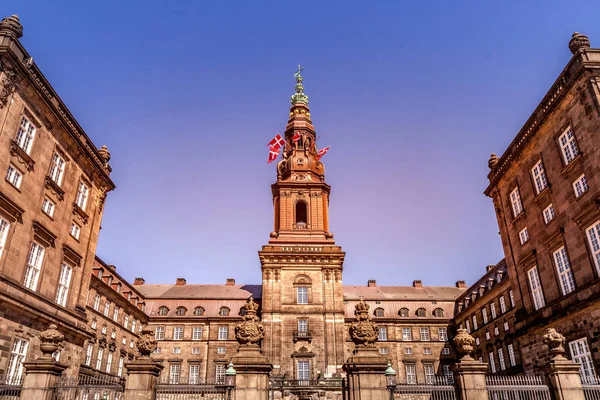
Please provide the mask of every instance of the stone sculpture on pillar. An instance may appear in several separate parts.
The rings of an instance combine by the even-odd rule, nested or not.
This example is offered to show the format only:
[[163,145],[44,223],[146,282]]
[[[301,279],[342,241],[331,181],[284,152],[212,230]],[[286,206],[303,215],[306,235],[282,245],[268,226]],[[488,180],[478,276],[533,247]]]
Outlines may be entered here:
[[157,346],[157,341],[154,336],[154,331],[146,326],[142,328],[141,335],[137,341],[136,346],[140,354],[139,359],[150,359],[150,355],[156,350]]
[[459,393],[461,399],[478,400],[487,400],[488,398],[485,376],[488,368],[487,364],[475,360],[472,356],[474,350],[475,340],[466,330],[461,328],[457,332],[453,340],[455,347],[460,358],[459,362],[454,367],[454,372]]
[[242,322],[236,325],[235,332],[236,339],[240,344],[240,346],[259,348],[259,343],[264,337],[265,328],[264,327],[257,316],[258,304],[254,302],[252,295],[243,307],[245,311]]
[[580,365],[570,360],[565,357],[565,337],[553,328],[549,328],[543,336],[543,343],[548,346],[551,357],[547,370],[548,376],[555,395],[554,399],[561,400],[584,400],[584,396],[580,374]]
[[376,323],[372,321],[371,317],[369,313],[370,306],[361,299],[361,301],[355,305],[355,321],[350,324],[349,331],[350,337],[355,345],[355,353],[358,349],[365,348],[375,348],[375,343],[378,339],[379,329]]
[[127,370],[127,375],[124,400],[148,400],[153,398],[160,373],[163,368],[161,363],[152,359],[150,356],[157,348],[157,341],[154,336],[154,331],[145,325],[142,329],[141,334],[136,343],[136,346],[140,354],[136,359],[124,365]]
[[458,329],[453,341],[461,361],[473,360],[472,354],[474,350],[475,339],[468,333],[466,329]]

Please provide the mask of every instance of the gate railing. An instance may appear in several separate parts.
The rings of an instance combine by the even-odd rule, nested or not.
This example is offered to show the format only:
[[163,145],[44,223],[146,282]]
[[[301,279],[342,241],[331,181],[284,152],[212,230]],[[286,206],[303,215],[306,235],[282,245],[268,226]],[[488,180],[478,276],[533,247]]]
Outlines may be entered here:
[[585,400],[600,400],[600,379],[596,376],[581,376],[582,387],[584,394]]
[[121,379],[109,376],[100,376],[80,375],[76,377],[63,377],[59,378],[54,389],[54,400],[123,400],[124,387]]
[[20,397],[21,388],[23,381],[23,377],[15,377],[7,375],[0,375],[0,400],[18,400]]
[[547,380],[544,376],[532,375],[520,375],[518,376],[486,376],[486,383],[489,400],[551,400],[550,391]]
[[186,400],[190,399],[215,400],[227,400],[231,398],[232,387],[225,386],[222,382],[202,382],[196,379],[187,380],[179,379],[177,381],[166,379],[160,381],[156,387],[156,400]]
[[427,399],[428,400],[457,400],[456,389],[452,377],[446,376],[428,376],[426,382],[402,382],[398,383],[394,386],[388,386],[388,390],[390,391],[390,399],[399,400]]

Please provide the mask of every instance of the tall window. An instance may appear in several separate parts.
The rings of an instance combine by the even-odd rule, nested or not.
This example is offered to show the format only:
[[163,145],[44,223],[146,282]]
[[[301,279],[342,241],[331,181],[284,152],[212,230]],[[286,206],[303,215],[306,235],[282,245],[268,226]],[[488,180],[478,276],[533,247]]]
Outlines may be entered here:
[[595,373],[592,359],[589,347],[587,342],[587,338],[582,338],[577,340],[569,342],[569,347],[572,358],[574,362],[580,364],[581,368],[581,375],[585,378],[594,377]]
[[387,327],[379,327],[378,340],[382,341],[386,341],[387,339]]
[[579,153],[579,152],[572,129],[569,127],[558,139],[563,157],[565,162],[565,164],[569,164]]
[[165,327],[163,326],[157,326],[155,329],[155,336],[156,340],[164,340],[165,334]]
[[465,321],[465,326],[468,333],[471,333],[471,329],[470,322],[467,318]]
[[491,303],[490,306],[490,310],[492,319],[495,319],[497,317],[495,303]]
[[309,380],[310,378],[310,362],[306,360],[299,360],[297,364],[297,379],[300,380]]
[[182,340],[183,338],[183,332],[184,328],[182,327],[174,327],[173,334],[173,339],[176,340]]
[[420,337],[421,341],[429,341],[430,339],[430,337],[429,328],[420,328]]
[[535,184],[536,194],[538,194],[544,190],[548,185],[548,183],[544,168],[540,159],[531,170]]
[[73,222],[72,221],[71,227],[69,232],[71,236],[77,240],[79,240],[81,228],[77,223]]
[[189,380],[189,384],[198,384],[199,382],[199,364],[191,364],[189,370],[189,376],[188,374]]
[[55,208],[56,204],[51,200],[49,198],[45,197],[43,201],[41,209],[44,213],[50,217],[53,217],[53,215]]
[[307,204],[303,201],[298,201],[295,206],[295,217],[296,227],[300,229],[308,227],[307,226]]
[[99,348],[97,355],[96,366],[95,368],[98,370],[101,370],[103,354],[104,350],[103,348]]
[[416,371],[415,364],[405,364],[406,374],[406,383],[409,384],[416,384]]
[[36,242],[32,242],[28,258],[27,266],[25,271],[24,286],[30,289],[35,291],[37,287],[37,284],[42,264],[45,248]]
[[98,294],[96,294],[94,300],[93,309],[97,311],[99,310],[101,300],[101,296]]
[[434,382],[434,366],[431,364],[424,364],[425,378],[426,385],[427,384],[432,385]]
[[124,321],[123,324],[125,329],[128,329],[129,325],[129,315],[126,314],[124,317]]
[[172,384],[178,384],[180,379],[181,365],[179,364],[171,364],[169,370],[169,383]]
[[202,327],[193,327],[193,331],[192,340],[201,340],[202,338]]
[[501,349],[500,347],[498,350],[498,352],[499,366],[501,371],[502,371],[506,369],[504,356],[502,347]]
[[0,257],[2,254],[5,246],[6,240],[8,234],[9,222],[4,219],[0,216]]
[[510,194],[510,198],[514,217],[518,216],[523,210],[523,207],[518,187],[516,187]]
[[26,356],[29,342],[27,340],[19,338],[15,338],[12,348],[8,364],[7,374],[8,376],[8,383],[13,384],[11,383],[17,384],[20,379],[22,375],[23,369],[23,362]]
[[555,263],[559,278],[562,294],[565,295],[575,290],[574,280],[569,260],[564,246],[553,253]]
[[119,360],[117,375],[120,377],[122,377],[123,373],[124,363],[124,357],[120,357]]
[[509,292],[509,296],[511,307],[515,307],[515,302],[513,292],[511,289]]
[[524,228],[524,229],[519,232],[519,236],[521,245],[525,244],[528,240],[529,242],[529,236],[527,227]]
[[214,383],[220,384],[224,383],[225,373],[226,369],[226,365],[224,364],[218,364],[216,365],[215,378],[216,382]]
[[113,312],[113,316],[112,318],[114,322],[118,321],[119,312],[119,308],[116,306],[115,305]]
[[586,229],[587,234],[590,247],[592,251],[595,264],[598,271],[600,274],[600,221],[596,221],[593,225]]
[[65,263],[63,263],[61,267],[56,297],[56,303],[62,306],[65,306],[69,289],[72,273],[72,267]]
[[513,344],[511,343],[512,344],[508,344],[507,348],[509,357],[509,362],[511,367],[516,365],[516,361]]
[[110,308],[110,301],[107,300],[105,304],[104,311],[103,315],[107,317],[109,316]]
[[308,304],[308,287],[302,286],[298,286],[300,287],[296,287],[296,290],[297,304]]
[[438,328],[438,337],[440,341],[448,341],[447,328],[443,327],[445,328]]
[[406,328],[402,328],[402,340],[405,341],[412,341],[412,332],[410,327]]
[[62,182],[63,174],[64,174],[65,162],[63,158],[59,154],[55,152],[52,158],[50,167],[49,176],[56,184],[60,186]]
[[542,290],[540,279],[538,273],[537,267],[534,267],[527,271],[529,283],[532,294],[533,301],[535,310],[542,308],[545,304],[545,302]]
[[589,188],[587,181],[587,180],[584,174],[583,174],[573,183],[573,187],[577,198],[579,197],[586,192]]
[[496,373],[496,369],[494,357],[494,353],[492,352],[491,351],[488,355],[489,359],[489,363],[490,367],[492,373]]
[[487,309],[485,308],[484,307],[481,311],[482,315],[482,319],[484,324],[487,324],[488,320],[487,313]]
[[298,331],[301,332],[307,332],[308,330],[308,320],[306,319],[298,319],[298,323],[297,321],[298,327]]
[[76,204],[83,210],[85,210],[89,195],[89,190],[88,186],[84,183],[80,181],[76,198]]
[[454,383],[454,379],[453,374],[450,368],[450,365],[442,365],[443,369],[443,374],[446,378],[449,383]]
[[552,221],[555,217],[555,212],[552,204],[549,204],[543,211],[543,215],[545,224],[547,224]]
[[114,353],[113,352],[109,352],[107,357],[106,372],[109,373],[111,372],[112,366],[112,362]]
[[506,305],[504,295],[500,296],[499,301],[500,306],[501,314],[504,314],[506,311]]
[[93,350],[93,346],[92,344],[88,344],[87,346],[85,359],[84,363],[86,366],[90,366],[91,365],[91,361]]
[[228,326],[219,326],[218,329],[218,340],[227,340],[228,338]]
[[36,132],[36,128],[30,120],[23,116],[21,120],[21,123],[15,140],[18,146],[22,149],[28,154],[30,154],[31,148]]
[[20,186],[22,179],[23,174],[12,164],[10,164],[7,171],[6,180],[18,189]]

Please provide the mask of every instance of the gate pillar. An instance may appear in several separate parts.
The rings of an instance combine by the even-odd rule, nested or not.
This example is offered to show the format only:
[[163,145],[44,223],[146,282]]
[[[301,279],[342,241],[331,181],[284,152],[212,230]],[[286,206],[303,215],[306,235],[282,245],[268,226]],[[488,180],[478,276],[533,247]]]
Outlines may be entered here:
[[550,362],[546,369],[555,400],[584,400],[584,395],[580,373],[580,365],[564,357],[565,352],[564,348],[565,342],[564,336],[559,333],[554,329],[550,328],[546,332],[543,338],[544,343],[548,346],[550,354],[552,355]]
[[471,355],[474,349],[475,339],[464,329],[458,329],[457,334],[454,339],[454,343],[457,351],[461,357],[459,362],[455,364],[454,368],[455,378],[457,385],[460,400],[488,400],[488,396],[485,376],[487,371],[488,365],[472,358]]
[[357,347],[353,355],[345,362],[343,369],[347,374],[347,382],[348,400],[384,400],[388,399],[389,395],[387,391],[387,381],[385,373],[388,366],[386,359],[380,356],[377,347],[373,346]]
[[127,377],[125,385],[124,400],[152,400],[155,398],[156,388],[158,382],[158,378],[163,368],[162,364],[150,358],[150,354],[156,349],[157,345],[153,330],[146,327],[143,327],[141,335],[136,344],[141,356],[130,363],[124,364],[127,371]]
[[235,400],[268,400],[269,396],[269,375],[273,368],[270,362],[261,352],[259,347],[247,346],[240,346],[237,354],[232,358],[232,362],[235,367],[236,373]]

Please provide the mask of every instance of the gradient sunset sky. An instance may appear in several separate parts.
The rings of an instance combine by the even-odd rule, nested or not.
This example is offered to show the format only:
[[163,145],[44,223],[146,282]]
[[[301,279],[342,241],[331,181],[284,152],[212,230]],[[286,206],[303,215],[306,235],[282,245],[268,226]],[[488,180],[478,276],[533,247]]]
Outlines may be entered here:
[[482,193],[486,186],[490,152],[502,154],[571,57],[567,44],[574,30],[588,35],[593,47],[600,46],[599,1],[207,1],[56,1],[2,0],[2,16],[18,14],[24,27],[22,43],[97,146],[108,145],[117,189],[108,196],[97,254],[127,278],[144,277],[148,283],[174,283],[176,277],[185,277],[188,283],[222,283],[231,276],[239,283],[260,283],[260,265],[257,253],[274,228],[270,185],[276,180],[275,164],[267,165],[267,141],[285,128],[294,84],[293,74],[298,63],[304,64],[304,84],[321,147],[332,146],[325,158],[326,180],[332,187],[330,210],[331,230],[346,253],[344,284],[366,284],[367,279],[376,279],[379,285],[409,285],[418,278],[426,285],[452,285],[461,278],[471,284],[503,256],[492,201]]

